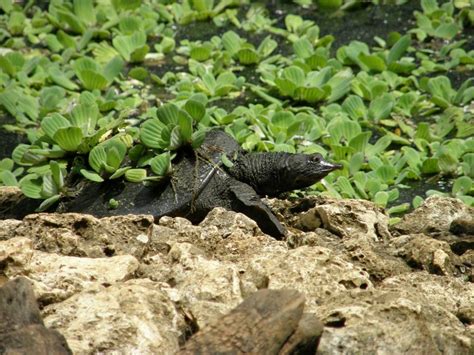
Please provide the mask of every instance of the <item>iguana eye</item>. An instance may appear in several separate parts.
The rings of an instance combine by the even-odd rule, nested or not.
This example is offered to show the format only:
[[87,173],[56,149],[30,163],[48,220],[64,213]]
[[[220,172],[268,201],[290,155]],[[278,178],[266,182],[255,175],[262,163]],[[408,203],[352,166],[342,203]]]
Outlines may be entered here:
[[315,154],[310,157],[310,161],[313,162],[319,162],[322,158],[321,154],[317,153],[318,154]]

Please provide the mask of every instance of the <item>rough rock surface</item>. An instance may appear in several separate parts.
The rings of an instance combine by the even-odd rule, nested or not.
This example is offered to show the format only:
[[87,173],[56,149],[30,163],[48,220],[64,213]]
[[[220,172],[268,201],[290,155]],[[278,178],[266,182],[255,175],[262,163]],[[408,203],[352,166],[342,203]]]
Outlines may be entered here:
[[304,298],[302,294],[294,290],[276,290],[264,289],[254,293],[229,313],[222,317],[214,320],[210,325],[193,336],[179,353],[181,355],[238,353],[271,354],[286,354],[295,352],[302,353],[311,353],[316,348],[323,330],[322,323],[311,313],[303,313],[304,305]]
[[72,354],[63,336],[56,331],[46,328],[41,318],[40,312],[30,283],[25,277],[19,277],[3,285],[0,289],[0,354],[24,354],[53,355],[61,355]]
[[155,225],[150,216],[129,216],[98,219],[82,214],[37,214],[26,217],[23,221],[0,220],[0,282],[23,275],[32,281],[43,308],[42,313],[46,325],[57,330],[65,336],[72,351],[78,355],[100,352],[173,354],[195,333],[228,313],[256,291],[263,289],[294,289],[305,296],[305,312],[313,313],[325,324],[317,352],[322,354],[353,353],[391,353],[470,354],[474,352],[474,280],[473,273],[474,253],[469,221],[474,214],[472,209],[453,199],[430,197],[423,206],[404,217],[400,224],[389,229],[387,217],[381,209],[366,201],[317,198],[303,203],[275,200],[269,202],[277,216],[283,217],[290,234],[286,241],[278,241],[262,233],[254,221],[241,214],[216,208],[197,226],[184,219],[164,217]]

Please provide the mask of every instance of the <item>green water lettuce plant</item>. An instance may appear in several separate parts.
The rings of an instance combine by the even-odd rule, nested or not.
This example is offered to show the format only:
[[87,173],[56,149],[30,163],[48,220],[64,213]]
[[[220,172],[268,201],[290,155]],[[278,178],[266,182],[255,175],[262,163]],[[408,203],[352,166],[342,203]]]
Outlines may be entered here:
[[290,97],[297,101],[304,101],[310,103],[314,103],[322,101],[332,102],[338,100],[346,94],[350,89],[350,83],[353,76],[352,71],[348,68],[338,71],[332,67],[328,66],[318,71],[310,71],[306,72],[298,66],[289,66],[278,73],[274,79],[273,83],[267,79],[269,83],[276,87],[281,95]]
[[259,63],[264,58],[268,57],[277,47],[277,42],[275,41],[269,36],[262,40],[257,48],[252,44],[241,38],[238,34],[233,31],[227,31],[222,37],[222,43],[225,50],[233,57],[238,60],[240,64],[247,65]]

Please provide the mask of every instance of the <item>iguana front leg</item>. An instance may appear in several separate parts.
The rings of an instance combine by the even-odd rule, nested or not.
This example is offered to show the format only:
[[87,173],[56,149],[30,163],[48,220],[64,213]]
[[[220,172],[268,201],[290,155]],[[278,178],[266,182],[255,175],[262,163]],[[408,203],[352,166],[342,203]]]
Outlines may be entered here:
[[268,206],[262,202],[255,190],[250,186],[237,180],[233,179],[229,189],[232,195],[232,210],[243,213],[252,219],[256,221],[258,225],[263,232],[272,236],[277,239],[281,239],[285,236],[286,231],[279,221]]

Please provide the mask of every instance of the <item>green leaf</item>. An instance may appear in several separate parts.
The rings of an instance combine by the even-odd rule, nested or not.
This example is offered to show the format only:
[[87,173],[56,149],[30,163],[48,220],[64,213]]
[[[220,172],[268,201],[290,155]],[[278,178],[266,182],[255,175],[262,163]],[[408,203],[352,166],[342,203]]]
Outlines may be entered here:
[[405,35],[400,38],[393,46],[390,50],[387,59],[387,63],[390,64],[400,59],[406,51],[411,44],[411,40],[410,35]]
[[105,149],[103,145],[99,145],[97,146],[96,146],[90,151],[88,159],[89,164],[97,173],[101,173],[101,171],[103,167],[107,162],[107,154]]
[[158,108],[156,112],[157,117],[166,125],[177,125],[179,120],[180,112],[181,111],[177,106],[172,103],[166,103]]
[[42,179],[34,174],[30,175],[28,175],[23,178],[20,182],[20,188],[24,195],[30,198],[37,199],[42,199],[43,197],[41,193],[42,191]]
[[373,202],[378,205],[382,207],[386,207],[389,197],[388,193],[385,191],[377,191],[373,199]]
[[234,166],[233,162],[229,159],[225,153],[222,153],[221,156],[221,160],[224,165],[225,166],[229,168],[232,168]]
[[145,180],[147,176],[147,171],[144,169],[130,169],[125,172],[125,177],[127,181],[133,182],[138,183],[136,182],[141,182]]
[[374,99],[371,103],[369,107],[368,115],[372,120],[379,121],[385,119],[389,117],[394,105],[394,98],[389,94],[385,94]]
[[70,118],[73,125],[77,127],[81,128],[83,135],[86,136],[92,135],[95,131],[96,126],[99,115],[99,110],[96,104],[91,105],[85,104],[78,104],[72,109]]
[[45,197],[50,197],[59,193],[58,186],[57,187],[50,172],[43,176],[42,191],[42,196]]
[[460,27],[455,23],[441,23],[435,30],[433,36],[438,37],[449,40],[453,39],[457,34],[460,30]]
[[349,145],[350,147],[354,148],[355,152],[365,152],[367,145],[372,134],[370,131],[368,132],[363,132],[354,137],[350,140]]
[[352,70],[348,68],[340,71],[327,81],[327,85],[331,88],[330,95],[328,98],[328,102],[330,103],[338,100],[347,94],[351,88],[351,84],[353,77]]
[[387,211],[389,215],[394,214],[398,214],[403,213],[408,211],[410,207],[410,204],[408,203],[404,203],[392,207],[387,210],[389,211]]
[[452,88],[451,83],[448,77],[444,76],[439,76],[434,78],[430,78],[427,83],[427,89],[429,93],[433,96],[432,98],[435,103],[440,107],[447,108],[452,101],[457,92]]
[[36,212],[46,211],[49,208],[53,205],[58,201],[60,200],[61,196],[60,194],[56,194],[44,200],[36,210]]
[[150,148],[164,148],[164,143],[162,137],[162,131],[166,126],[160,120],[156,119],[149,119],[141,126],[140,131],[140,139],[143,144]]
[[190,143],[193,131],[193,121],[190,115],[183,111],[181,111],[181,113],[178,118],[178,124],[180,129],[181,137],[182,141]]
[[60,166],[57,161],[51,160],[49,164],[51,170],[52,178],[54,182],[58,189],[62,189],[64,185],[64,175]]
[[244,49],[240,49],[237,53],[237,56],[240,63],[244,65],[249,65],[258,63],[260,61],[260,57],[259,55],[254,49],[250,48],[242,48]]
[[227,31],[222,37],[222,43],[224,47],[231,55],[232,56],[234,55],[240,50],[242,41],[240,37],[234,32],[232,31]]
[[206,112],[205,106],[201,103],[195,100],[189,99],[186,103],[184,107],[186,111],[195,121],[199,122],[204,116]]
[[296,66],[292,66],[285,68],[282,73],[282,78],[290,80],[290,81],[298,87],[299,86],[303,86],[305,81],[305,75],[304,71],[300,68]]
[[86,179],[99,183],[104,181],[104,180],[100,175],[95,172],[89,170],[83,169],[81,169],[80,172]]
[[351,175],[353,175],[357,173],[361,168],[365,160],[364,153],[360,151],[356,153],[352,155],[352,156],[349,163],[349,170]]
[[45,117],[41,122],[41,127],[44,132],[50,137],[53,138],[55,134],[58,130],[62,128],[66,128],[71,126],[71,123],[65,118],[61,115],[57,113],[54,113],[49,116]]
[[422,173],[427,174],[435,174],[440,172],[440,170],[439,163],[437,158],[429,158],[425,160],[424,160],[422,164],[421,171]]
[[394,179],[397,174],[397,173],[396,169],[392,166],[388,165],[384,165],[379,167],[378,167],[375,172],[378,177],[384,182],[387,183],[391,183]]
[[362,69],[367,69],[372,71],[379,72],[386,70],[386,65],[384,60],[378,56],[374,54],[375,55],[369,55],[362,53],[360,53],[358,59],[359,57],[360,62],[364,64],[366,68]]
[[7,170],[2,170],[4,171],[0,171],[0,179],[1,183],[5,186],[17,186],[19,185],[17,180],[15,176],[11,171]]
[[337,184],[343,197],[346,198],[357,198],[358,196],[356,192],[352,186],[349,180],[344,176],[339,176],[337,180]]
[[170,154],[169,152],[165,152],[153,158],[150,162],[150,166],[153,173],[159,176],[167,176],[171,169],[171,163]]
[[327,97],[329,93],[326,91],[317,87],[299,87],[295,90],[294,95],[294,97],[299,100],[304,101],[311,103],[314,103],[322,100]]
[[295,53],[299,58],[303,58],[304,59],[310,57],[314,52],[313,46],[312,46],[310,41],[305,37],[302,37],[293,43],[293,49]]
[[201,146],[201,145],[204,141],[207,131],[206,129],[198,129],[198,130],[194,132],[191,139],[192,141],[192,148],[196,149],[197,148]]
[[105,89],[108,85],[109,84],[107,80],[103,75],[96,71],[88,70],[83,70],[78,73],[78,77],[82,83],[85,89],[90,90],[101,90]]
[[181,131],[179,126],[175,126],[171,131],[169,145],[169,149],[171,150],[175,150],[182,146],[183,143]]
[[303,25],[303,17],[291,14],[290,14],[285,17],[285,25],[288,30],[295,33],[298,29],[299,27]]
[[66,151],[75,152],[78,148],[82,141],[83,136],[82,131],[79,127],[67,127],[63,128],[59,128],[54,135],[53,138],[62,149]]
[[[144,59],[142,58],[148,51],[148,46],[146,46],[146,33],[143,31],[136,31],[131,35],[127,36],[121,35],[114,37],[112,41],[113,45],[126,61],[129,62],[132,60],[132,55],[136,56],[135,60]],[[137,51],[141,53],[133,53]]]
[[74,0],[74,12],[80,21],[81,21],[90,26],[95,24],[96,21],[96,17],[93,5],[93,0]]
[[462,177],[457,178],[454,182],[452,189],[452,193],[454,196],[461,195],[468,195],[471,190],[473,186],[472,180],[470,177],[466,176],[462,176]]
[[63,87],[68,90],[76,91],[79,87],[65,75],[65,73],[55,66],[50,66],[48,69],[48,73],[51,79],[54,83]]
[[120,73],[122,73],[124,67],[124,63],[122,59],[118,56],[116,56],[110,60],[105,66],[103,72],[103,76],[109,83],[113,81]]
[[105,168],[108,173],[112,173],[116,171],[120,166],[123,160],[124,156],[125,155],[120,153],[118,148],[116,147],[110,147],[110,148],[106,150],[107,158]]
[[0,171],[5,170],[7,170],[12,171],[14,166],[14,162],[12,159],[8,158],[3,158],[5,159],[0,160]]
[[346,98],[342,104],[342,108],[347,112],[352,119],[356,119],[364,118],[367,114],[367,109],[362,99],[358,96],[354,95],[351,95]]
[[190,57],[195,60],[201,62],[205,61],[210,58],[212,50],[212,47],[208,45],[201,45],[199,46],[193,47],[190,51]]
[[278,78],[274,80],[282,96],[293,96],[293,94],[297,88],[296,84],[295,84],[291,81],[287,79],[284,79]]

